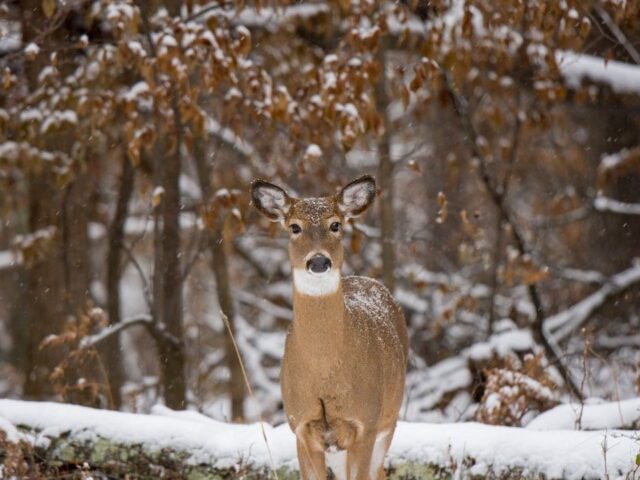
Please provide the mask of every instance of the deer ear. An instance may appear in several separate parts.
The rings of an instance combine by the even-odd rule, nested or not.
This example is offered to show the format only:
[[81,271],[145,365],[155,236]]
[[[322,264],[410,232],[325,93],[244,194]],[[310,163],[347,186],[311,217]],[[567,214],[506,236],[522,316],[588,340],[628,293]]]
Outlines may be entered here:
[[376,186],[375,179],[369,175],[364,175],[346,185],[340,192],[337,197],[338,207],[345,217],[356,217],[363,213],[373,202],[376,192]]
[[254,206],[264,215],[270,220],[274,222],[279,222],[284,220],[292,204],[292,200],[282,188],[262,180],[254,180],[251,185],[251,196]]

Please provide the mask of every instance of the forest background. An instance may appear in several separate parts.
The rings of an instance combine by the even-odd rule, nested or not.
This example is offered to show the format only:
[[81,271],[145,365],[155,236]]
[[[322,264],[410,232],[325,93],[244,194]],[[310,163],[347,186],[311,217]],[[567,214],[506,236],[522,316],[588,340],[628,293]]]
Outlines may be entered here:
[[[254,177],[270,180],[301,196],[329,194],[363,172],[376,175],[380,191],[373,211],[346,226],[346,272],[374,276],[393,290],[404,310],[410,333],[411,355],[402,420],[479,422],[521,426],[559,402],[633,398],[640,388],[640,122],[640,6],[637,2],[562,0],[307,1],[297,2],[26,0],[3,2],[0,12],[0,397],[57,401],[144,413],[159,401],[174,409],[194,409],[218,419],[283,421],[278,377],[285,332],[291,318],[291,287],[284,232],[262,220],[249,206],[248,185]],[[255,395],[249,399],[224,317],[235,334]]]

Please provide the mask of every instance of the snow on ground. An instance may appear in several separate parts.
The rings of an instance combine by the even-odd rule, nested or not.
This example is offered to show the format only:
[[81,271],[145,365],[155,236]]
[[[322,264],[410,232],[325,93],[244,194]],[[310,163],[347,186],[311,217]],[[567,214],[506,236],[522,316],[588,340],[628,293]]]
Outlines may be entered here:
[[[524,475],[544,475],[548,478],[621,478],[634,469],[635,458],[640,450],[640,431],[590,431],[556,430],[542,431],[468,423],[447,424],[399,423],[388,459],[393,465],[408,461],[447,467],[462,465],[462,459],[474,459],[473,466],[460,466],[460,473],[480,475],[490,472],[497,473],[521,470]],[[0,400],[0,430],[9,430],[11,437],[17,437],[11,425],[27,426],[40,432],[31,440],[37,444],[48,444],[48,439],[68,432],[71,437],[81,441],[100,437],[127,444],[144,444],[150,451],[168,448],[189,452],[192,463],[206,463],[218,468],[230,467],[243,461],[257,467],[270,465],[269,454],[264,442],[259,424],[243,425],[218,422],[195,412],[175,412],[162,407],[156,407],[151,415],[123,413],[55,403]],[[294,437],[286,424],[275,427],[264,425],[275,467],[296,467]]]

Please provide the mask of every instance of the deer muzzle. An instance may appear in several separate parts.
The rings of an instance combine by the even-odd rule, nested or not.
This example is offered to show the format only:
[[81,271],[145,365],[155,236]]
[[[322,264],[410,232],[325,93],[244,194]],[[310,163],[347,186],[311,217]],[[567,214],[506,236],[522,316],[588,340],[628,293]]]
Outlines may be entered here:
[[308,260],[306,265],[307,271],[313,274],[322,274],[327,272],[331,269],[332,263],[329,258],[322,254],[316,254]]

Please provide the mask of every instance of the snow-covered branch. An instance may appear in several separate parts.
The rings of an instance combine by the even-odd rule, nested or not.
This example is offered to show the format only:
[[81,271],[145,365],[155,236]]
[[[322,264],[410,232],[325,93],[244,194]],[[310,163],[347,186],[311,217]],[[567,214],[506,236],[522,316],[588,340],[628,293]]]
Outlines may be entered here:
[[608,197],[598,196],[594,201],[593,205],[596,210],[602,212],[608,212],[626,215],[640,215],[640,203],[632,203],[622,202]]
[[205,20],[210,17],[221,17],[227,19],[234,25],[241,25],[250,28],[269,28],[273,29],[294,22],[312,19],[321,14],[330,12],[330,6],[325,3],[305,3],[280,7],[275,7],[265,6],[260,8],[250,7],[246,7],[238,11],[234,8],[225,8],[220,6],[220,2],[217,1],[210,5],[204,5],[186,20],[188,21],[197,20]]
[[21,259],[17,256],[16,256],[12,250],[4,250],[0,252],[0,271],[9,270],[13,269],[21,265],[22,263]]
[[147,314],[141,314],[125,319],[118,323],[107,327],[95,334],[84,337],[81,341],[79,347],[83,349],[86,348],[94,347],[101,343],[108,338],[119,333],[123,330],[136,325],[144,325],[148,326],[152,324],[153,320],[151,316]]
[[223,144],[244,156],[245,157],[250,160],[258,160],[260,156],[259,152],[248,142],[240,137],[230,129],[221,125],[220,123],[211,117],[207,117],[206,127],[209,134],[220,140]]
[[609,86],[613,92],[621,94],[640,94],[640,66],[625,63],[570,51],[557,51],[556,60],[560,68],[560,72],[569,87],[578,88],[586,81],[604,84]]
[[547,318],[544,324],[545,331],[552,336],[556,342],[563,340],[587,321],[597,309],[604,305],[611,298],[622,293],[631,287],[640,283],[640,265],[637,265],[612,276],[604,285],[586,298],[567,309]]

